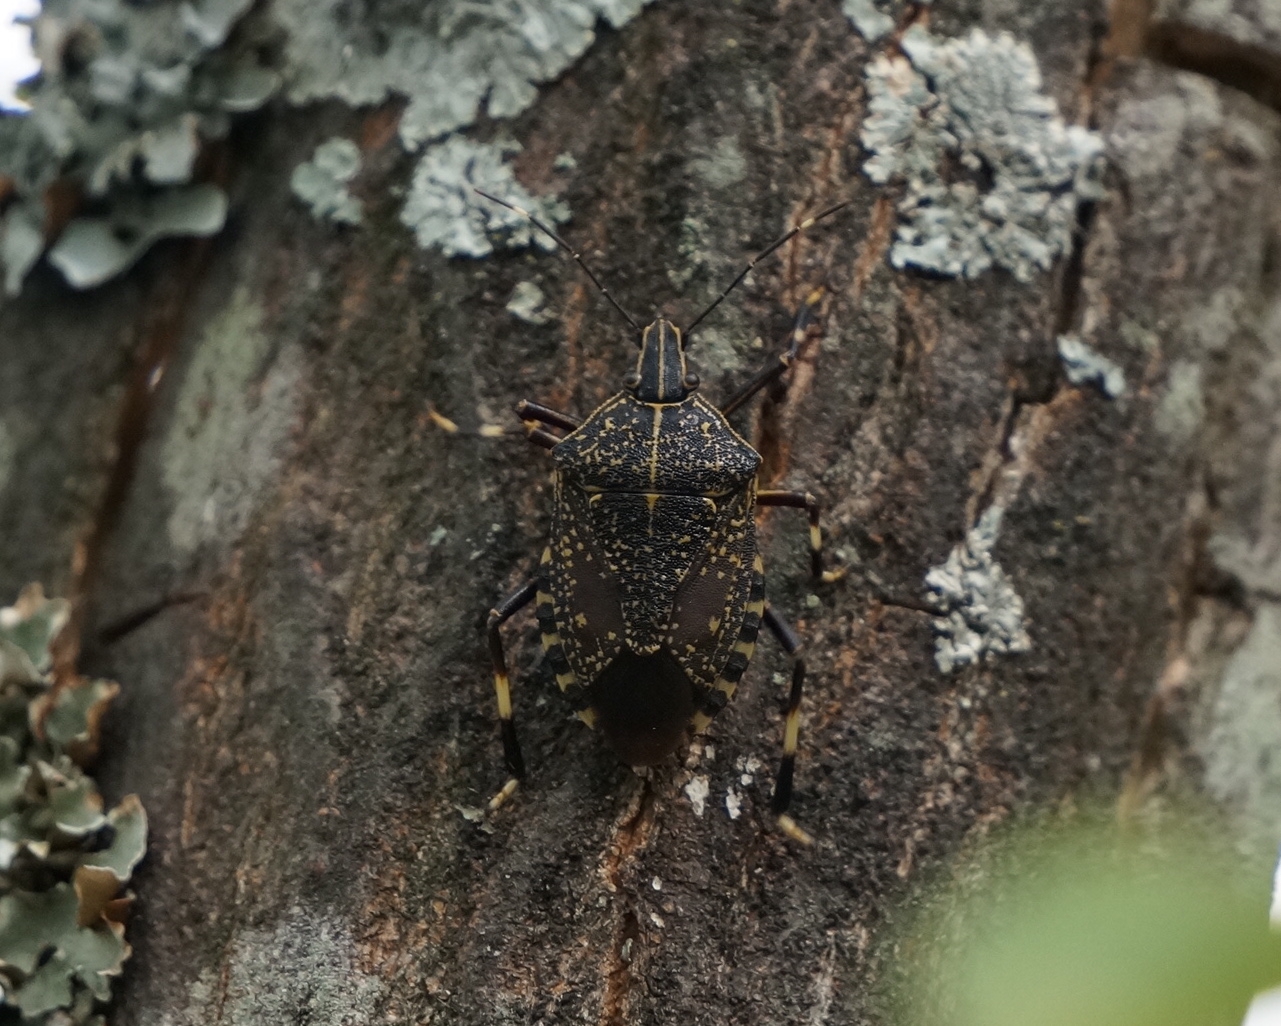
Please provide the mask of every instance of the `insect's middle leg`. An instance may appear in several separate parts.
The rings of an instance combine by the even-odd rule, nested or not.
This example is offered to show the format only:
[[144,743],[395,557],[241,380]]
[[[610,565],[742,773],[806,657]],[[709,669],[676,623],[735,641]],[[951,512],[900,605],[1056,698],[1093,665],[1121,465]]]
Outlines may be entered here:
[[805,844],[813,844],[813,838],[797,825],[789,813],[792,795],[795,759],[799,736],[800,709],[805,673],[805,661],[799,654],[801,642],[793,630],[768,604],[762,620],[793,661],[791,685],[785,717],[783,752],[776,780],[771,807],[781,830],[793,839]]
[[812,577],[818,582],[829,583],[842,579],[847,573],[846,568],[842,567],[832,570],[824,571],[822,567],[822,557],[823,547],[821,525],[821,508],[816,498],[808,492],[777,490],[762,490],[757,493],[757,503],[762,506],[773,506],[803,509],[807,511],[809,522],[809,536]]
[[491,810],[498,808],[515,790],[519,782],[525,775],[525,768],[514,725],[509,679],[500,630],[501,626],[517,612],[531,602],[537,594],[537,581],[530,581],[500,603],[490,611],[487,628],[489,646],[493,669],[505,763],[512,776],[488,804]]
[[791,366],[797,357],[800,345],[814,317],[815,310],[822,297],[824,290],[819,288],[812,291],[799,310],[789,339],[788,347],[772,362],[760,371],[721,407],[721,413],[727,417],[747,402],[759,392],[782,376]]

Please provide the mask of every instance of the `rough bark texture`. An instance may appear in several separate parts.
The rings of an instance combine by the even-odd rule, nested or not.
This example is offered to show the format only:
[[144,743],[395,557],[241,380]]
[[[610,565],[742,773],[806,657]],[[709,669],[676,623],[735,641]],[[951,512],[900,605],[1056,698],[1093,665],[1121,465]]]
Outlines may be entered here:
[[[854,566],[849,579],[809,601],[802,517],[784,509],[761,515],[771,599],[804,634],[810,669],[795,815],[819,842],[805,851],[769,828],[768,797],[778,744],[781,655],[765,642],[737,698],[687,755],[643,778],[623,767],[559,700],[526,615],[507,633],[530,782],[486,828],[464,817],[503,782],[481,626],[488,606],[531,574],[547,526],[547,461],[520,441],[446,438],[429,421],[430,403],[471,427],[527,396],[584,414],[619,385],[630,351],[616,317],[566,260],[540,253],[456,262],[415,250],[387,193],[406,171],[385,128],[394,114],[315,110],[264,116],[227,147],[234,220],[211,244],[160,246],[125,282],[73,296],[46,274],[0,311],[1,403],[16,455],[0,488],[0,583],[8,594],[32,578],[83,599],[85,669],[124,684],[107,732],[104,786],[142,794],[154,831],[117,1023],[848,1023],[875,1020],[881,941],[922,872],[1013,811],[1082,794],[1122,795],[1131,808],[1176,785],[1209,794],[1231,812],[1276,828],[1281,777],[1257,763],[1281,727],[1275,699],[1281,640],[1281,124],[1269,107],[1203,74],[1168,67],[1107,32],[1106,11],[1092,1],[937,4],[936,30],[1007,29],[1032,43],[1059,108],[1103,132],[1111,161],[1106,199],[1084,215],[1079,253],[1028,287],[998,272],[971,282],[929,280],[887,266],[893,206],[858,173],[864,45],[832,3],[660,3],[600,42],[515,125],[526,186],[563,189],[575,216],[566,230],[628,306],[686,318],[787,221],[839,197],[854,199],[848,215],[798,242],[722,309],[694,351],[708,393],[722,395],[784,338],[795,303],[817,283],[829,287],[821,328],[783,398],[741,422],[766,457],[768,481],[821,496],[830,543]],[[922,576],[962,538],[987,495],[1011,497],[996,555],[1026,601],[1033,651],[944,677],[934,665],[928,616],[876,600],[876,593],[920,597]],[[365,139],[367,227],[348,233],[316,224],[288,196],[288,171],[334,130]],[[1124,367],[1130,388],[1118,402],[1064,381],[1054,338],[1072,330]],[[201,591],[108,646],[93,642],[97,629],[166,594]],[[519,281],[537,282],[555,315],[545,327],[521,323],[503,309]],[[711,789],[701,814],[683,790],[697,776]],[[742,816],[726,815],[728,789],[743,795]]]

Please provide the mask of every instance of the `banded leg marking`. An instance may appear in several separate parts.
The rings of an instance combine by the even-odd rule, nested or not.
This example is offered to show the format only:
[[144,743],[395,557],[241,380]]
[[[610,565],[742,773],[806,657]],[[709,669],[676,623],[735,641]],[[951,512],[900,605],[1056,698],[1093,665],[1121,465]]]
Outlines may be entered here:
[[797,357],[800,346],[814,318],[814,312],[824,293],[824,289],[820,287],[811,291],[798,312],[791,334],[788,347],[772,362],[760,371],[721,407],[721,413],[727,417],[747,402],[760,391],[781,377],[790,367]]
[[768,605],[764,614],[764,622],[786,652],[794,660],[790,692],[786,713],[782,759],[777,776],[771,807],[781,831],[802,844],[813,845],[813,838],[797,825],[789,813],[792,795],[796,751],[799,737],[800,711],[805,673],[805,661],[799,654],[801,643],[794,630]]
[[537,583],[531,580],[490,611],[487,628],[489,646],[493,670],[505,763],[512,776],[488,804],[491,810],[497,809],[515,790],[519,781],[525,774],[525,768],[514,725],[509,678],[501,636],[501,626],[517,612],[533,600],[537,591]]
[[822,583],[831,583],[843,579],[848,571],[843,566],[833,570],[824,571],[822,567],[822,557],[823,547],[821,527],[821,507],[816,498],[808,492],[776,490],[762,490],[757,493],[757,505],[806,509],[809,521],[809,540],[811,564],[811,574],[815,581]]

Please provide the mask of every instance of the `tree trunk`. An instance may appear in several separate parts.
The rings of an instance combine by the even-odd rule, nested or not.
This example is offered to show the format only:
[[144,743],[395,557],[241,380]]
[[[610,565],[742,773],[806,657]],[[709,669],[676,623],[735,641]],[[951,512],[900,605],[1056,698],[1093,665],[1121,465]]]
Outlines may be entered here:
[[[486,823],[472,815],[505,780],[482,628],[487,609],[533,573],[549,524],[548,458],[520,440],[447,436],[430,419],[432,406],[472,429],[526,397],[583,415],[619,387],[633,356],[627,330],[569,259],[536,251],[475,261],[415,250],[390,191],[407,167],[385,128],[395,111],[275,110],[234,134],[225,151],[232,222],[211,242],[161,244],[124,280],[78,295],[42,271],[0,314],[3,419],[15,454],[0,488],[0,581],[9,594],[33,578],[82,601],[82,669],[121,681],[100,773],[109,796],[138,791],[153,825],[117,1023],[824,1023],[876,1021],[886,938],[925,870],[945,865],[969,838],[1017,811],[1100,793],[1131,810],[1175,792],[1208,795],[1238,822],[1281,823],[1281,767],[1258,762],[1280,739],[1281,552],[1281,121],[1233,83],[1175,67],[1186,12],[1120,3],[1113,32],[1093,0],[937,4],[932,31],[1007,30],[1030,43],[1065,118],[1095,125],[1107,144],[1106,196],[1083,215],[1077,250],[1026,285],[997,270],[967,282],[895,270],[886,259],[896,219],[891,195],[860,174],[865,65],[873,54],[833,3],[712,3],[657,3],[598,43],[515,123],[521,182],[532,192],[562,191],[574,215],[563,231],[627,308],[686,321],[789,222],[845,197],[852,206],[796,241],[715,312],[691,352],[709,396],[725,396],[786,340],[793,310],[814,286],[827,286],[821,316],[786,391],[738,418],[773,487],[809,489],[823,501],[830,560],[852,567],[844,583],[816,588],[807,581],[804,514],[770,509],[759,516],[770,600],[802,634],[809,669],[794,815],[818,842],[804,849],[773,828],[768,801],[780,740],[785,657],[764,637],[738,695],[702,739],[646,777],[627,769],[567,708],[542,661],[532,615],[520,614],[505,633],[529,781]],[[1006,513],[994,554],[1024,602],[1032,650],[941,673],[922,585],[998,494]],[[366,226],[353,231],[315,223],[289,193],[289,171],[335,132],[364,140]],[[1127,391],[1117,400],[1065,380],[1055,339],[1075,333],[1124,369]],[[525,323],[504,309],[519,282],[538,284],[552,318]],[[191,594],[114,641],[99,632],[157,599]],[[1265,69],[1281,69],[1275,36],[1251,42]],[[1150,17],[1163,18],[1156,57],[1141,52]]]

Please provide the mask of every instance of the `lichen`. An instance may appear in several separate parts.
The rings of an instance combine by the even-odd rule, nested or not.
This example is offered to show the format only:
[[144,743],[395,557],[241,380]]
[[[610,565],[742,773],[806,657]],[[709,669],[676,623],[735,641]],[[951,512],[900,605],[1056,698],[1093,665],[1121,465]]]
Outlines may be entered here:
[[286,30],[287,96],[296,104],[333,96],[355,105],[376,104],[394,93],[409,99],[400,123],[400,136],[409,150],[476,122],[482,110],[491,118],[509,118],[528,108],[537,97],[537,85],[554,79],[584,53],[595,39],[595,23],[603,17],[616,29],[638,13],[648,0],[497,0],[484,4],[461,0],[393,8],[402,18],[352,17],[344,0],[279,0],[272,13]]
[[1023,602],[1006,573],[992,557],[992,550],[999,536],[1003,510],[994,504],[983,514],[962,543],[954,547],[944,563],[929,569],[925,578],[930,600],[942,614],[932,621],[936,635],[935,658],[940,671],[947,673],[957,667],[980,661],[990,654],[1020,653],[1030,650],[1031,642],[1026,629]]
[[1077,386],[1093,383],[1109,398],[1118,398],[1125,393],[1125,380],[1123,371],[1117,364],[1098,353],[1075,336],[1065,335],[1058,338],[1057,347],[1069,382]]
[[883,9],[887,4],[878,5],[872,0],[844,0],[843,11],[860,34],[869,42],[875,42],[888,35],[894,29],[894,18]]
[[[277,87],[276,75],[259,62],[257,41],[247,32],[234,48],[227,43],[232,28],[245,19],[251,0],[202,0],[185,3],[137,4],[121,0],[47,0],[32,24],[43,68],[27,93],[31,108],[27,116],[0,116],[0,177],[7,178],[18,198],[4,218],[0,256],[5,264],[6,292],[14,295],[44,246],[45,192],[56,180],[85,194],[87,203],[106,212],[70,222],[62,236],[75,241],[75,256],[55,261],[75,287],[89,287],[127,268],[150,243],[163,235],[208,233],[213,204],[201,199],[198,211],[182,210],[198,195],[184,188],[193,179],[196,158],[204,141],[226,136],[232,115],[260,107]],[[103,231],[108,228],[117,245],[112,245]]]
[[477,143],[457,135],[427,149],[415,169],[408,196],[400,220],[414,231],[420,247],[437,247],[449,256],[483,257],[493,252],[495,240],[508,247],[522,247],[534,244],[550,251],[556,244],[517,213],[476,195],[477,187],[520,206],[551,225],[568,219],[568,208],[560,200],[535,198],[518,183],[505,158],[520,150],[514,143]]
[[1209,791],[1236,811],[1253,834],[1262,835],[1269,846],[1276,843],[1276,830],[1281,821],[1281,761],[1277,757],[1281,744],[1281,605],[1273,602],[1260,602],[1251,629],[1224,669],[1221,688],[1209,712],[1209,728],[1200,749],[1206,766],[1205,779]]
[[535,325],[542,325],[550,322],[551,316],[545,308],[546,297],[541,289],[533,282],[523,281],[517,284],[506,306],[507,311],[524,322]]
[[1185,442],[1192,438],[1199,429],[1205,417],[1205,403],[1202,368],[1199,364],[1188,360],[1177,360],[1171,366],[1165,390],[1158,403],[1154,418],[1157,429],[1176,441]]
[[100,717],[119,687],[112,682],[51,676],[51,646],[68,618],[67,602],[46,599],[38,585],[25,589],[14,606],[0,610],[0,998],[24,1026],[76,1025],[101,1022],[96,1010],[110,999],[112,980],[119,976],[130,950],[124,938],[124,922],[132,900],[127,885],[146,848],[147,820],[137,797],[130,794],[106,814],[94,781],[81,768],[97,749]]
[[537,97],[537,86],[559,75],[592,45],[600,18],[617,29],[652,0],[499,0],[486,4],[457,0],[380,10],[375,17],[352,18],[344,0],[279,0],[272,14],[285,30],[287,97],[296,104],[334,96],[353,105],[373,104],[395,94],[409,101],[399,121],[400,140],[408,151],[422,151],[401,217],[423,248],[438,248],[452,256],[485,256],[497,246],[528,247],[537,237],[512,212],[479,205],[469,188],[479,184],[547,219],[566,220],[567,210],[551,201],[535,201],[516,182],[506,161],[518,148],[505,144],[482,144],[451,135],[475,123],[483,112],[490,119],[508,119],[527,109]]
[[98,285],[128,269],[160,238],[178,236],[209,236],[220,231],[225,221],[227,206],[225,194],[216,186],[203,184],[168,190],[152,196],[126,195],[119,198],[106,217],[80,217],[71,222],[48,253],[49,260],[72,286],[83,289]]
[[993,37],[977,29],[960,39],[943,40],[916,25],[904,34],[901,55],[878,57],[868,68],[869,113],[860,137],[870,155],[862,170],[876,183],[900,182],[899,223],[889,257],[897,268],[912,266],[943,275],[973,277],[997,265],[1025,282],[1070,249],[1081,202],[1099,197],[1103,144],[1098,134],[1063,122],[1052,99],[1042,94],[1039,68],[1031,48],[1005,33]]
[[291,178],[291,187],[294,193],[309,206],[316,217],[346,224],[359,224],[362,218],[361,203],[348,192],[347,185],[360,169],[361,159],[359,148],[349,139],[337,137],[321,143],[314,152],[312,159],[296,167]]
[[272,361],[272,342],[263,328],[261,307],[242,289],[235,292],[224,310],[212,319],[182,380],[170,430],[161,448],[162,476],[173,500],[167,524],[168,539],[179,552],[191,552],[207,541],[235,535],[246,523],[259,488],[273,477],[293,417],[295,386],[300,373],[295,352],[286,348]]

